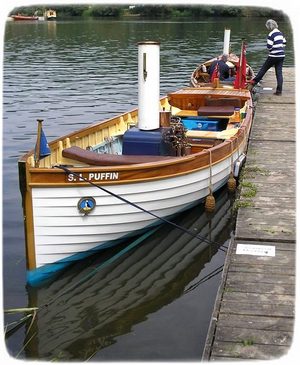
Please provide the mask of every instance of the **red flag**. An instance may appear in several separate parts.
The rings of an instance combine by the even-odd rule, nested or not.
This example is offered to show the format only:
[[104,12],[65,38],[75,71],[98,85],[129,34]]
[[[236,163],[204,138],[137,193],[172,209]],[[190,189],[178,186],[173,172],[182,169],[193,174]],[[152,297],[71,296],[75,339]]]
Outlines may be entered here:
[[220,75],[219,70],[219,65],[220,64],[216,63],[215,67],[211,76],[210,82],[212,82],[215,80],[213,79],[219,78]]
[[246,47],[244,42],[242,42],[241,53],[238,65],[237,66],[237,72],[236,77],[234,83],[234,88],[238,89],[247,87],[246,86],[246,63],[247,65],[246,56]]

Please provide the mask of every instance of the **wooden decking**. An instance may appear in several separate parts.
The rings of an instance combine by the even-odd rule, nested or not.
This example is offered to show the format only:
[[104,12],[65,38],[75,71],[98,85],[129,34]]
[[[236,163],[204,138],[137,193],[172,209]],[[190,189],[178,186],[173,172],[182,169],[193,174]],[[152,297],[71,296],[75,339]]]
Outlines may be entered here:
[[[241,180],[242,189],[240,198],[237,202],[238,210],[235,235],[227,254],[222,281],[217,298],[203,355],[203,361],[224,361],[258,359],[276,359],[288,353],[293,339],[295,300],[296,198],[296,139],[295,116],[295,68],[284,68],[284,91],[282,96],[273,96],[274,89],[260,94],[256,109],[244,174]],[[265,252],[260,255],[236,254],[237,246],[242,244],[251,245],[249,249],[257,247],[271,246],[270,250],[275,250],[275,256],[264,256]],[[262,82],[263,88],[276,86],[274,71],[269,71]]]

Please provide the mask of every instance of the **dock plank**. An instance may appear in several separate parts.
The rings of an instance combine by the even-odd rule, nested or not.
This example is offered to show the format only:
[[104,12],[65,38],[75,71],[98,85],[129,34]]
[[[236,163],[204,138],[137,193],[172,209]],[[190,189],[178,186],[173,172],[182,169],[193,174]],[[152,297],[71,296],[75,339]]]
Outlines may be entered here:
[[258,283],[263,284],[261,283],[272,284],[274,283],[279,284],[287,284],[294,285],[295,278],[293,276],[289,275],[283,275],[282,273],[278,274],[260,273],[248,273],[242,272],[244,273],[234,272],[230,271],[230,273],[227,278],[227,283],[231,285],[231,287],[234,283],[249,284],[257,284]]
[[232,327],[233,323],[235,328],[241,328],[263,330],[271,330],[286,331],[290,331],[293,326],[293,318],[284,317],[264,316],[243,315],[230,313],[220,313],[219,317],[219,321],[222,321],[222,325],[226,327]]
[[[230,301],[232,302],[226,301],[222,302],[221,313],[228,313],[243,315],[266,316],[272,312],[272,316],[286,317],[290,318],[294,318],[294,309],[293,311],[294,306],[274,303],[268,304],[263,304],[260,300],[254,306],[253,303],[246,303],[242,302],[238,303],[235,301]],[[222,327],[219,323],[217,328]]]
[[258,273],[265,273],[276,274],[278,273],[284,275],[293,275],[295,271],[295,265],[291,266],[287,268],[286,266],[282,265],[265,265],[264,263],[260,264],[249,264],[245,265],[244,263],[231,263],[230,267],[229,272],[236,271],[241,273],[245,272]]
[[[211,361],[266,360],[279,358],[289,351],[293,338],[295,307],[296,208],[295,198],[296,192],[296,134],[295,111],[295,68],[284,68],[284,91],[282,96],[278,97],[268,92],[262,92],[259,97],[255,112],[254,122],[250,137],[246,164],[243,174],[239,202],[248,201],[248,206],[239,205],[237,217],[235,234],[229,246],[225,262],[222,280],[218,293],[202,359]],[[260,256],[236,253],[237,244],[275,246],[275,256]],[[276,88],[275,72],[269,71],[263,81],[263,86]],[[254,195],[246,197],[250,186],[256,191]]]
[[235,342],[244,344],[244,346],[251,346],[255,344],[272,345],[286,346],[292,344],[293,333],[289,331],[267,330],[263,330],[243,328],[239,328],[223,326],[223,327],[217,329],[215,339],[217,341],[221,341],[226,335],[226,342]]
[[233,342],[226,342],[216,341],[215,346],[213,350],[211,355],[213,360],[218,361],[227,357],[230,358],[236,358],[240,360],[250,360],[248,359],[257,360],[266,360],[275,359],[284,355],[288,352],[289,346],[268,345],[258,344],[250,345],[248,346],[241,343]]

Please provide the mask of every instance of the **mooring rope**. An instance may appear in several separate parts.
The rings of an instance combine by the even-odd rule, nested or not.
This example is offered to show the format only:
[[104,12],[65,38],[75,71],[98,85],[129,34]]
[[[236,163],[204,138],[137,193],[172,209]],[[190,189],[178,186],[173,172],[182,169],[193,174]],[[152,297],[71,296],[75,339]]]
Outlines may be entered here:
[[[193,237],[198,239],[209,244],[220,246],[221,246],[221,244],[217,242],[212,241],[189,230],[184,227],[177,224],[163,217],[161,217],[150,211],[144,208],[113,192],[101,186],[94,183],[88,179],[84,177],[83,177],[75,172],[70,171],[68,168],[62,165],[55,165],[56,168],[62,169],[65,173],[69,175],[71,174],[77,177],[95,187],[116,198],[136,208],[137,209],[142,211],[154,217],[159,220],[172,226],[188,234]],[[227,251],[222,248],[223,247],[219,247],[219,249],[225,252]]]
[[185,290],[184,290],[183,294],[186,294],[194,290],[201,284],[205,282],[214,277],[223,271],[223,269],[224,265],[220,265],[220,266],[216,268],[212,271],[206,275],[198,281],[197,282],[193,284]]

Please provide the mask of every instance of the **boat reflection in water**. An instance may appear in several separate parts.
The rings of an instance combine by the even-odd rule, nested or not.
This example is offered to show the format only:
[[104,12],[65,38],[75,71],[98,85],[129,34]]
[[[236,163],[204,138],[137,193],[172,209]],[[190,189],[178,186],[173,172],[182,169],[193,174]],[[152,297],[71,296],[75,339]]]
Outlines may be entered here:
[[[52,360],[85,360],[89,358],[95,359],[101,349],[116,343],[118,336],[131,332],[134,325],[146,320],[148,315],[155,312],[174,301],[197,284],[201,271],[230,236],[231,201],[225,188],[217,195],[215,212],[209,214],[204,211],[202,204],[176,217],[174,222],[218,244],[208,244],[166,224],[162,226],[151,236],[144,240],[142,244],[123,255],[90,277],[90,273],[126,246],[126,244],[113,250],[109,250],[78,263],[66,271],[50,283],[39,288],[28,287],[29,307],[39,307],[36,318],[24,341],[23,357]],[[200,296],[199,301],[204,301],[205,297]],[[222,256],[225,259],[225,252],[221,252]],[[210,318],[211,313],[204,314]],[[89,280],[82,280],[87,276]],[[75,282],[80,284],[74,287]]]

